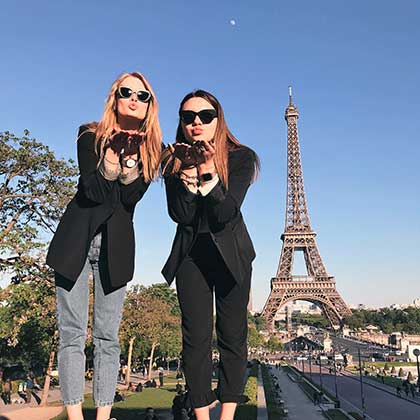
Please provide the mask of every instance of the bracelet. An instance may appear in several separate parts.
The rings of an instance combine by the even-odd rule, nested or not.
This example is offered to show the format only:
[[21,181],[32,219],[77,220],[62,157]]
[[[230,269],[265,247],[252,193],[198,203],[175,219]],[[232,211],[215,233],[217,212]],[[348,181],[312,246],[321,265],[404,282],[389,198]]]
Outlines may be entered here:
[[185,177],[185,178],[189,179],[193,179],[197,180],[198,178],[198,176],[196,175],[189,175],[182,171],[179,173]]
[[207,172],[203,174],[198,177],[200,185],[204,184],[208,182],[212,181],[217,174],[217,172],[215,171],[213,172]]
[[190,181],[186,179],[180,178],[184,184],[189,185],[193,185],[191,186],[197,187],[198,183],[198,181]]
[[181,169],[192,169],[198,167],[195,165],[191,165],[187,166],[181,166]]
[[108,159],[104,156],[104,158],[109,164],[114,165],[118,165],[121,163],[117,162],[113,162]]

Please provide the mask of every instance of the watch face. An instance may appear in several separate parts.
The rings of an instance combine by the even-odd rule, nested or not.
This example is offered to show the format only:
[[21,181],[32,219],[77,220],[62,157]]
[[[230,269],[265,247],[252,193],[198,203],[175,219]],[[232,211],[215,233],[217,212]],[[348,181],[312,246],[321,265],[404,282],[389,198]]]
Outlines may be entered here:
[[201,179],[204,181],[210,181],[213,177],[211,173],[204,173],[203,175],[202,173]]
[[136,161],[133,159],[127,159],[125,162],[125,164],[127,168],[131,168],[135,166],[136,165]]

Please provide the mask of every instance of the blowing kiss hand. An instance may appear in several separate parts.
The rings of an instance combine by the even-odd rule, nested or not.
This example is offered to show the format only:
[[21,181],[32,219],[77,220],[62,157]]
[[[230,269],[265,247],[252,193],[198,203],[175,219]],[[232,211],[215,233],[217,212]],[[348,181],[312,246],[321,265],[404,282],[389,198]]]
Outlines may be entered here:
[[182,161],[184,165],[188,166],[201,164],[213,158],[215,153],[214,142],[213,140],[209,142],[200,140],[196,140],[192,145],[184,143],[177,143],[168,146],[173,155]]
[[109,141],[109,146],[114,152],[118,154],[131,155],[137,154],[139,150],[139,146],[142,144],[145,139],[145,133],[132,133],[125,131],[119,131],[112,135]]

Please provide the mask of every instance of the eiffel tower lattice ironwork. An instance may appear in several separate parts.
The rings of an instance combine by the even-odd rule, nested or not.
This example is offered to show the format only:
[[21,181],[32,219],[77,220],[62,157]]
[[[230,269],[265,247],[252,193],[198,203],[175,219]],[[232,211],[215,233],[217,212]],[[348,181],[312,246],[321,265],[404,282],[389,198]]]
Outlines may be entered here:
[[[339,328],[344,317],[352,314],[336,289],[335,277],[328,275],[317,246],[315,239],[316,233],[311,229],[308,210],[305,195],[297,122],[299,116],[297,108],[292,101],[292,92],[289,86],[289,104],[286,109],[285,118],[287,122],[288,138],[288,163],[287,186],[286,215],[285,230],[281,237],[283,245],[276,277],[271,279],[271,291],[263,310],[263,315],[269,325],[273,326],[275,316],[281,307],[290,301],[301,300],[309,301],[318,305],[322,310],[334,328]],[[292,276],[294,255],[295,251],[303,251],[307,272],[305,276]]]

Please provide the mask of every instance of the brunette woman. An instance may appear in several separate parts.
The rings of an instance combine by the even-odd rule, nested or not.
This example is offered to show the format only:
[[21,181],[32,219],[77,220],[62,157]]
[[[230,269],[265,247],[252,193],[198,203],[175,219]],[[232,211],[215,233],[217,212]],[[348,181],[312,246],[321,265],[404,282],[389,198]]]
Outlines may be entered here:
[[[217,398],[222,403],[221,420],[233,420],[235,409],[242,396],[247,359],[247,305],[249,297],[251,274],[251,263],[256,255],[240,210],[247,191],[259,168],[258,158],[251,149],[241,144],[228,129],[220,103],[213,95],[202,90],[187,94],[180,104],[176,143],[167,148],[173,159],[164,161],[167,198],[169,215],[178,225],[170,256],[162,271],[169,284],[176,277],[177,292],[182,314],[183,350],[182,354],[190,401],[199,420],[209,420],[209,407]],[[216,302],[216,329],[220,354],[219,380],[216,392],[211,389],[212,368],[211,347],[213,323],[213,294]]]

